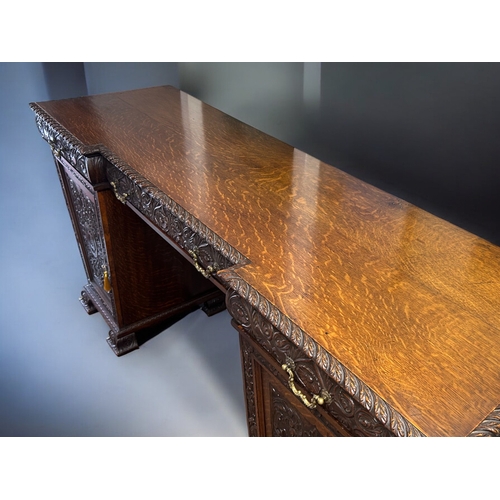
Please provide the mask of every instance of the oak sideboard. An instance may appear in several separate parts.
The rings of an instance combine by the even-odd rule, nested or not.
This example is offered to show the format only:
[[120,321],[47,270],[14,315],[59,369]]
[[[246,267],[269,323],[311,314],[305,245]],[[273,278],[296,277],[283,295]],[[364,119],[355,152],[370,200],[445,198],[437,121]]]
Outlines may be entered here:
[[87,313],[100,312],[110,328],[108,343],[117,356],[138,348],[138,333],[200,306],[209,316],[227,307],[240,340],[249,436],[500,436],[500,248],[423,210],[320,161],[172,87],[166,86],[31,104],[41,136],[51,147],[88,280],[79,298]]

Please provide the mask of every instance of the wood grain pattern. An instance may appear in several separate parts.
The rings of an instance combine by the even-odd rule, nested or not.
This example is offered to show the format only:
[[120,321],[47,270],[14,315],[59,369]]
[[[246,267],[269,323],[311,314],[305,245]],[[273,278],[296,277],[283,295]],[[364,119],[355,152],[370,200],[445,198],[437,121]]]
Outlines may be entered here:
[[228,116],[169,86],[149,89],[38,104],[84,146],[113,153],[251,261],[232,271],[426,435],[466,436],[500,403],[500,248],[354,178]]
[[[289,397],[296,403],[292,406],[301,409],[300,414],[306,413],[309,419],[320,420],[337,435],[366,436],[394,436],[387,418],[379,420],[371,411],[358,402],[338,383],[324,372],[314,358],[310,358],[301,348],[296,346],[281,333],[242,297],[236,291],[230,291],[226,297],[227,310],[233,317],[232,323],[240,335],[240,342],[244,359],[244,375],[246,383],[248,399],[257,399],[257,403],[247,405],[248,424],[258,419],[257,409],[264,400],[265,420],[270,422],[271,398],[262,396],[256,387],[265,385],[261,377],[256,372],[255,366],[249,369],[245,356],[249,356],[258,364],[264,367],[285,385],[289,387],[289,376],[282,368],[285,363],[293,362],[294,383],[301,391],[305,390],[307,394],[306,398],[311,402],[312,394],[322,395],[325,399],[323,406],[319,405],[312,409],[306,409],[303,402],[289,390]],[[406,428],[397,435],[419,436],[418,430]],[[257,425],[257,431],[271,436],[270,427],[263,425]]]

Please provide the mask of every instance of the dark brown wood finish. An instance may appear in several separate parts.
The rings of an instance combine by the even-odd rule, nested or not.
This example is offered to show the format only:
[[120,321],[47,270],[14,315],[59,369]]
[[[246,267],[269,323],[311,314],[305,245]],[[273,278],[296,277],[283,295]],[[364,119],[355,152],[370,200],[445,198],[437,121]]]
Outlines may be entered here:
[[[183,223],[199,232],[232,263],[216,274],[218,280],[241,296],[396,435],[466,436],[491,414],[497,428],[494,410],[500,403],[500,248],[350,176],[248,126],[169,86],[149,89],[36,104],[37,116],[47,117],[87,154],[100,153],[155,203],[177,213]],[[141,210],[147,220],[154,220],[155,212],[148,213],[143,204]]]
[[64,141],[59,134],[54,134],[54,129],[38,119],[39,130],[52,146],[56,165],[88,279],[79,299],[89,315],[99,311],[111,329],[107,341],[116,355],[120,356],[138,348],[139,344],[136,333],[150,335],[148,328],[164,324],[168,319],[194,310],[201,307],[209,316],[224,309],[224,294],[208,280],[202,276],[166,241],[127,207],[117,199],[108,180],[107,171],[110,165],[102,156],[93,154],[81,144],[77,146],[90,156],[82,156]]

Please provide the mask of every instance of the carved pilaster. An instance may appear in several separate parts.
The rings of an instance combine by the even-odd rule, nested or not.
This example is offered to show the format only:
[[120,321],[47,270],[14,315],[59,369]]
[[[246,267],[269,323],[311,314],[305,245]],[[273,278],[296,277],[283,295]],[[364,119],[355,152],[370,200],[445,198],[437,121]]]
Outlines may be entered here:
[[256,410],[257,410],[255,389],[253,360],[252,362],[253,350],[249,344],[240,340],[240,344],[245,392],[246,407],[247,413],[247,421],[249,437],[258,437],[257,417]]
[[101,225],[99,212],[94,197],[89,197],[85,192],[74,180],[68,177],[68,185],[77,222],[81,235],[80,243],[84,246],[86,258],[90,268],[92,279],[102,287],[104,286],[104,274],[103,270],[108,267],[103,233]]

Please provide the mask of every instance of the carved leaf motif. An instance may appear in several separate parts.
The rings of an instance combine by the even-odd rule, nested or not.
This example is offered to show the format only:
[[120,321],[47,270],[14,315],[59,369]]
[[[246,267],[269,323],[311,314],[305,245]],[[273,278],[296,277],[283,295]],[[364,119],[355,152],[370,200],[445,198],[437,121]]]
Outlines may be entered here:
[[232,317],[242,326],[246,329],[250,328],[251,324],[250,314],[244,304],[243,300],[237,295],[232,295],[227,298],[227,307],[231,309],[232,313]]
[[359,396],[359,400],[362,405],[367,409],[370,410],[374,408],[373,394],[372,392],[367,390],[365,386],[360,386]]
[[375,398],[374,408],[379,420],[384,424],[387,425],[389,420],[389,412],[387,406],[383,401],[378,398],[376,400]]

